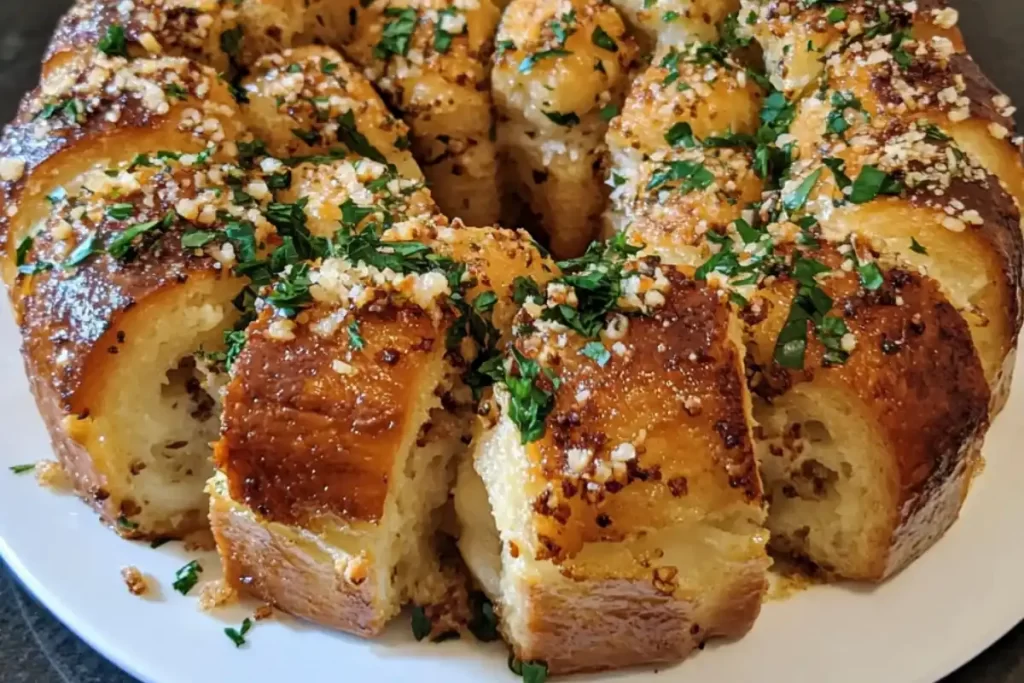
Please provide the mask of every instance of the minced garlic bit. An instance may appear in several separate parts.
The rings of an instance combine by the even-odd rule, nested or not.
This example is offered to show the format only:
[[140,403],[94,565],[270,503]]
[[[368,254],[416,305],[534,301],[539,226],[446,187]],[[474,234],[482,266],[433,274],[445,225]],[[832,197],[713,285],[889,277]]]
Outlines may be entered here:
[[121,569],[121,575],[130,593],[137,596],[141,596],[147,593],[149,586],[147,580],[140,570],[134,566],[127,566]]
[[37,483],[42,486],[57,491],[68,491],[73,487],[69,476],[61,463],[57,461],[47,460],[36,462],[35,469],[35,474]]
[[283,342],[291,341],[296,338],[294,332],[296,328],[296,322],[290,319],[284,318],[278,318],[271,322],[266,331],[266,336],[274,341]]
[[359,586],[368,578],[370,567],[370,561],[365,552],[361,552],[356,556],[352,556],[338,559],[335,563],[335,573],[348,584],[352,586]]
[[203,585],[199,597],[200,610],[208,611],[234,603],[238,600],[238,594],[236,590],[222,579],[211,581]]
[[21,179],[24,174],[26,166],[26,162],[22,159],[11,157],[0,158],[0,180],[8,182],[15,182]]

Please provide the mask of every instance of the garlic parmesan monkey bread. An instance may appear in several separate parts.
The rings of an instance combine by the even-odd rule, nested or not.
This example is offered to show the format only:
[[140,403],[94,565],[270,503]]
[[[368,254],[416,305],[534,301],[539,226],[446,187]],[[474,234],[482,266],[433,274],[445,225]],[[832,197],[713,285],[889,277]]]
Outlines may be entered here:
[[228,586],[319,625],[370,638],[410,606],[416,639],[469,635],[507,641],[512,671],[531,677],[677,661],[714,638],[739,638],[755,625],[775,558],[824,580],[885,581],[929,549],[954,524],[980,465],[982,443],[1009,394],[1022,319],[1024,163],[1012,105],[970,58],[954,10],[942,0],[233,0],[77,0],[57,26],[35,87],[0,136],[0,270],[20,333],[27,377],[59,460],[79,495],[122,537],[156,540],[212,529]]

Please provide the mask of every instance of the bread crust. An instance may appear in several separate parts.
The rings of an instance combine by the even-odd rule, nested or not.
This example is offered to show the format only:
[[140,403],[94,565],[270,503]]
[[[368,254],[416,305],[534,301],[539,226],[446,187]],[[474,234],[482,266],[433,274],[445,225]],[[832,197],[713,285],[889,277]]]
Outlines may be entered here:
[[[522,661],[542,660],[547,663],[549,674],[563,674],[678,661],[713,637],[737,638],[748,632],[759,614],[766,585],[764,561],[752,561],[730,569],[728,592],[718,600],[693,599],[661,593],[650,581],[619,579],[565,581],[553,586],[537,583],[524,587],[529,634],[526,640],[512,640],[514,654]],[[607,619],[608,613],[617,614],[620,618]]]
[[268,602],[288,613],[322,625],[365,637],[376,636],[382,631],[390,614],[383,612],[376,602],[378,587],[375,583],[375,573],[367,568],[365,578],[357,584],[345,578],[327,554],[311,540],[297,541],[295,533],[285,534],[280,525],[259,521],[255,514],[212,489],[209,520],[221,559],[225,580],[235,587]]

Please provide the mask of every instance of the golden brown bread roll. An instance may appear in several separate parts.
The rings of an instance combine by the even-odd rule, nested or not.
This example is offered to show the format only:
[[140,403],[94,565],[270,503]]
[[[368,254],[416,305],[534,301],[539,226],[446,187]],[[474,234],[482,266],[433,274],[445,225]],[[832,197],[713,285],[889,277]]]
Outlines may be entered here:
[[492,104],[488,87],[489,60],[499,13],[490,0],[469,2],[446,0],[417,0],[399,3],[364,3],[353,14],[353,37],[345,43],[345,54],[366,71],[388,100],[410,126],[412,150],[419,161],[442,212],[453,218],[460,218],[470,225],[492,225],[498,220],[500,209]]
[[[800,257],[793,277],[782,277],[756,293],[743,313],[747,326],[751,389],[763,400],[755,401],[756,443],[770,511],[771,546],[812,562],[828,574],[863,580],[881,580],[902,568],[930,546],[955,520],[967,490],[987,423],[989,391],[965,321],[942,295],[938,282],[898,267],[879,271],[881,281],[866,287],[856,272],[875,263],[870,253],[826,247]],[[797,291],[807,292],[808,272],[821,269],[815,289],[832,299],[831,314],[806,339],[802,369],[780,364],[779,340],[792,319]],[[844,326],[829,337],[829,325]]]
[[[740,216],[747,206],[761,198],[764,182],[756,173],[748,150],[708,146],[703,141],[733,135],[751,136],[758,128],[762,91],[732,58],[715,59],[704,44],[692,43],[680,50],[669,49],[657,64],[647,68],[635,81],[623,107],[622,115],[613,120],[606,137],[609,155],[607,183],[611,188],[610,203],[604,218],[606,232],[628,230],[647,246],[669,260],[699,265],[703,261],[689,249],[708,230],[720,230]],[[692,186],[691,191],[682,191],[682,185]]]
[[352,153],[382,164],[393,164],[404,177],[414,179],[423,177],[409,150],[409,129],[402,121],[392,116],[367,79],[331,48],[309,46],[262,57],[255,62],[251,74],[240,84],[248,99],[244,105],[246,121],[255,136],[265,143],[268,155],[279,158],[290,158]]
[[538,218],[555,256],[564,257],[580,255],[596,234],[606,195],[599,174],[607,121],[616,114],[627,85],[627,74],[638,51],[615,8],[598,2],[578,0],[568,4],[554,0],[513,0],[506,10],[496,37],[498,48],[491,80],[498,114],[498,143],[507,161],[508,191],[517,195]]
[[[711,636],[741,636],[755,620],[766,585],[764,512],[749,428],[750,405],[743,374],[740,327],[724,297],[652,258],[624,261],[607,253],[601,259],[589,260],[526,301],[516,325],[517,337],[506,357],[503,379],[481,423],[472,458],[460,470],[454,497],[461,525],[460,548],[471,571],[493,601],[515,656],[524,661],[543,660],[553,674],[679,659]],[[605,287],[621,293],[618,304],[604,300]],[[601,288],[572,285],[600,277]]]

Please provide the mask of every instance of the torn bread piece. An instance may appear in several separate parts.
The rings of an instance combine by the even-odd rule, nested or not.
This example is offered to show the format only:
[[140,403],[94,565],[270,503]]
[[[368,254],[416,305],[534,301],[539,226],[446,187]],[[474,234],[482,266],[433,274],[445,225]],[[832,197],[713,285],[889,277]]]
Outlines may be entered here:
[[[234,364],[225,396],[222,435],[214,453],[219,472],[209,484],[212,500],[210,517],[228,582],[294,615],[363,636],[376,635],[404,604],[437,605],[450,596],[452,572],[441,566],[436,538],[454,472],[450,464],[469,442],[473,378],[485,378],[481,370],[511,318],[514,276],[530,272],[542,281],[552,268],[523,232],[456,228],[405,219],[378,238],[373,224],[336,238],[331,256],[313,265],[299,264],[267,295],[265,312],[246,332],[246,344]],[[297,284],[309,290],[301,304],[276,296]],[[369,222],[372,209],[360,213]]]
[[[938,539],[958,517],[988,422],[989,389],[967,325],[935,281],[906,269],[880,267],[864,249],[859,253],[826,246],[797,260],[796,276],[782,276],[756,293],[742,316],[748,321],[748,369],[755,398],[756,443],[770,511],[768,522],[773,547],[817,565],[827,575],[878,582],[905,567]],[[832,312],[800,337],[801,316],[812,300]],[[842,264],[858,261],[870,281]]]
[[[248,197],[242,206],[227,179],[243,175],[241,168],[192,155],[164,153],[87,171],[50,200],[49,216],[19,239],[11,295],[24,337],[23,352],[32,387],[61,462],[78,491],[121,534],[134,537],[178,537],[205,526],[206,500],[202,485],[212,472],[210,443],[218,437],[217,397],[201,387],[200,359],[223,347],[223,336],[240,316],[233,302],[246,285],[235,269],[242,256],[241,243],[275,239],[276,229],[258,213],[270,200]],[[251,210],[255,223],[242,217]]]
[[[739,325],[717,293],[650,257],[624,265],[613,257],[603,256],[547,286],[545,294],[528,299],[517,319],[517,333],[468,460],[460,468],[454,496],[460,527],[459,547],[471,572],[495,605],[504,635],[521,661],[543,660],[552,674],[681,659],[710,637],[743,635],[756,619],[766,586],[765,517],[749,426],[750,404],[744,381]],[[615,292],[610,302],[595,291]]]

